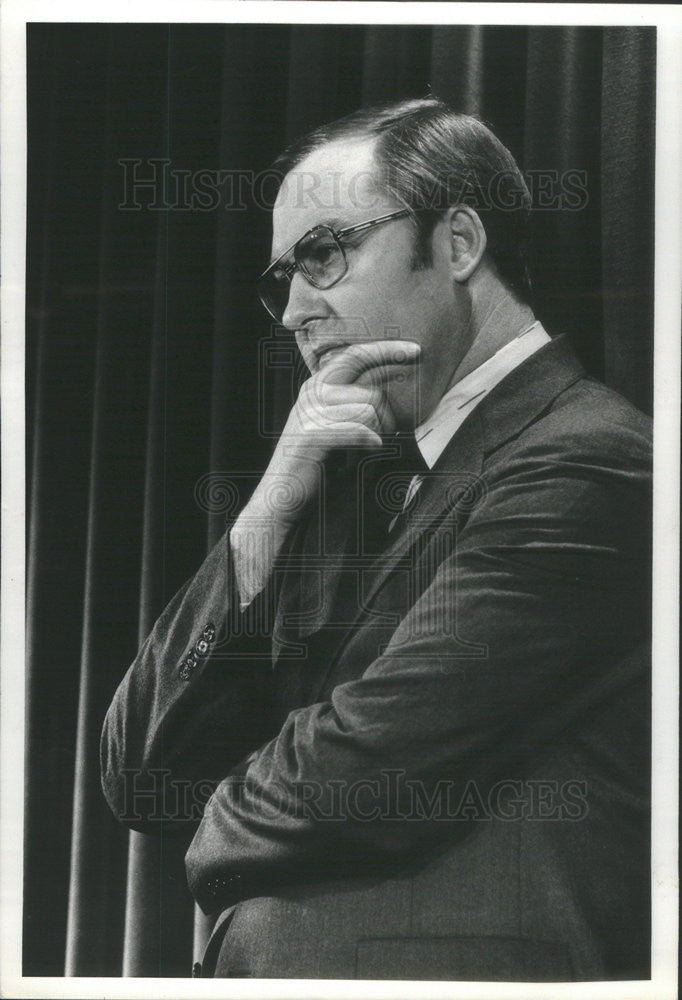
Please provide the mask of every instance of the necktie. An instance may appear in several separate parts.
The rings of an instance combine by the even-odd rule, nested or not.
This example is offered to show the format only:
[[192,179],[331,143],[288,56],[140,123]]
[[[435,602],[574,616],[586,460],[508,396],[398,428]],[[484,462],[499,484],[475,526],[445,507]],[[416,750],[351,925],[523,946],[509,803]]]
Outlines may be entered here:
[[[348,516],[357,526],[357,530],[350,530],[349,541],[352,551],[359,555],[376,555],[385,549],[401,518],[414,508],[419,483],[428,471],[428,467],[415,440],[413,432],[397,432],[383,439],[382,447],[372,454],[362,450],[335,453],[329,462],[329,515],[333,506],[337,507],[337,516]],[[339,510],[337,501],[344,499]]]
[[395,445],[399,448],[399,453],[395,461],[394,474],[396,478],[392,507],[399,505],[399,509],[391,511],[387,527],[387,533],[394,532],[400,521],[410,510],[424,476],[428,468],[412,432],[399,432],[392,436],[388,443]]
[[384,533],[393,532],[402,516],[406,514],[412,505],[422,479],[428,468],[412,432],[398,432],[383,441],[386,446],[390,446],[398,452],[387,466],[387,473],[380,483],[378,501],[385,508]]

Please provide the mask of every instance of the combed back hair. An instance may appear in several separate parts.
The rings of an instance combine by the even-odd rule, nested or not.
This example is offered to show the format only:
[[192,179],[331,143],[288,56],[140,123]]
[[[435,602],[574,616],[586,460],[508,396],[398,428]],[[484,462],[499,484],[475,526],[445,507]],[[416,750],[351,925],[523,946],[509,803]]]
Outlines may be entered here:
[[521,300],[528,301],[531,293],[528,266],[531,198],[522,174],[511,153],[479,119],[455,111],[437,98],[424,98],[360,110],[333,122],[321,126],[291,144],[275,161],[274,169],[284,175],[297,166],[311,152],[332,141],[360,138],[376,139],[375,155],[379,185],[412,211],[417,233],[413,266],[422,269],[432,264],[431,237],[437,221],[448,208],[457,204],[468,204],[478,212],[486,232],[488,253],[494,262],[501,279]]

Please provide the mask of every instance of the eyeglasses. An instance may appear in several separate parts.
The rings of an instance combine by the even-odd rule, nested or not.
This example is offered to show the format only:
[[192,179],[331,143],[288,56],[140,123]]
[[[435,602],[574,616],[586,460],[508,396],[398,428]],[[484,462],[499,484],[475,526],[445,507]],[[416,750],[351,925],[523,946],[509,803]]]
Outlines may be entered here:
[[[319,225],[308,231],[271,263],[258,280],[258,294],[264,306],[275,321],[281,323],[289,298],[291,280],[298,269],[309,283],[318,289],[329,289],[347,274],[348,264],[346,253],[341,240],[345,237],[412,214],[410,210],[405,209],[346,228],[337,232],[329,226]],[[293,254],[293,260],[284,260]]]

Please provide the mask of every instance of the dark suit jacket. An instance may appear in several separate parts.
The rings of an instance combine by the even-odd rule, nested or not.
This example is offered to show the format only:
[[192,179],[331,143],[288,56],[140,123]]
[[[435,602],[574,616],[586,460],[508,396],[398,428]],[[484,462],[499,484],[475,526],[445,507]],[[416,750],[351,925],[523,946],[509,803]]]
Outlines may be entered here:
[[[356,472],[330,469],[318,504],[306,511],[271,584],[244,615],[239,614],[227,536],[166,609],[119,688],[105,722],[102,745],[103,788],[116,815],[138,830],[184,826],[193,837],[186,859],[189,885],[205,912],[224,912],[205,972],[225,976],[496,980],[647,978],[649,973],[649,688],[651,441],[649,421],[615,393],[587,377],[561,338],[545,346],[502,381],[464,422],[423,484],[412,512],[388,535],[355,530],[373,517],[363,488],[361,518],[349,484]],[[379,453],[362,458],[357,475],[391,504],[391,464]],[[201,806],[217,782],[198,829]]]

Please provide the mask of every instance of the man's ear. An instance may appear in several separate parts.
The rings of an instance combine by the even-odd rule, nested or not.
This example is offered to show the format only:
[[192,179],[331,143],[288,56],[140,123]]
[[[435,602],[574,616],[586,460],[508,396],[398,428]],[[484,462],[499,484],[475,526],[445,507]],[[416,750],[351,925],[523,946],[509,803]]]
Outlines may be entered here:
[[448,210],[448,225],[450,244],[451,274],[456,281],[462,283],[468,280],[475,271],[479,265],[487,246],[487,239],[484,227],[478,215],[474,209],[466,205],[459,205]]

